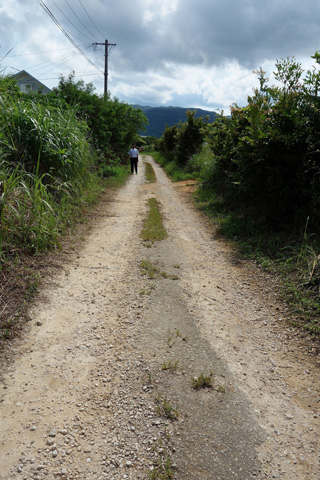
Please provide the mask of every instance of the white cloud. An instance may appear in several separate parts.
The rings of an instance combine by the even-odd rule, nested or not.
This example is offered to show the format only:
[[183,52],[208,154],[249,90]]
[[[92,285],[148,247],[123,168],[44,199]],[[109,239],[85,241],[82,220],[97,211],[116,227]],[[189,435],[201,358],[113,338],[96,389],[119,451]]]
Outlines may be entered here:
[[[99,42],[104,42],[105,38],[117,45],[109,56],[109,87],[111,94],[122,100],[134,103],[167,105],[176,103],[187,107],[196,105],[208,108],[222,108],[226,110],[231,103],[245,104],[257,80],[251,71],[262,66],[271,78],[276,59],[294,55],[305,64],[311,65],[310,57],[318,47],[320,2],[313,0],[291,0],[260,2],[253,0],[156,0],[91,0],[83,9],[77,0],[68,0],[92,36]],[[29,71],[50,87],[57,85],[59,73],[67,76],[74,69],[78,79],[83,75],[86,82],[93,81],[98,93],[103,93],[103,76],[78,53],[36,1],[30,10],[30,3],[22,0],[8,0],[0,8],[0,20],[2,28],[0,58],[15,45],[13,52],[3,65],[7,69],[24,69]],[[80,31],[89,35],[63,0],[44,0],[58,20],[87,55],[100,69],[104,70],[104,47],[99,47],[95,53],[88,40]],[[76,30],[56,8],[55,3],[81,31]],[[36,52],[37,55],[14,56]]]

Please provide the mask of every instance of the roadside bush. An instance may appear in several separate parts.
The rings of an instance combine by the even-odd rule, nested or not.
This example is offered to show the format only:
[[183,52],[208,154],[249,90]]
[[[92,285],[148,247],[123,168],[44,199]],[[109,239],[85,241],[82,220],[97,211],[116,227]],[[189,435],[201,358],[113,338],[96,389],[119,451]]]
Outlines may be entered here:
[[19,165],[26,171],[31,173],[48,174],[45,178],[46,182],[51,178],[67,181],[84,174],[90,159],[90,150],[87,138],[88,129],[85,123],[77,120],[74,110],[63,102],[56,103],[52,106],[49,98],[30,97],[26,95],[12,96],[1,97],[0,112],[0,142],[3,155],[8,165],[14,167]]
[[320,101],[319,97],[320,77],[319,70],[320,54],[314,54],[316,66],[304,75],[300,64],[293,59],[277,61],[275,76],[281,85],[269,87],[267,78],[262,70],[257,71],[261,87],[255,90],[253,96],[248,98],[248,105],[243,108],[232,106],[231,117],[220,116],[213,124],[205,125],[206,138],[211,154],[200,163],[200,185],[197,195],[198,204],[214,218],[221,233],[235,241],[243,254],[256,260],[269,271],[276,273],[279,281],[279,292],[288,305],[288,317],[291,323],[304,329],[319,339],[320,329],[319,315],[320,261],[319,250],[320,208]]
[[156,147],[160,153],[164,155],[170,162],[174,162],[180,169],[187,169],[189,162],[193,155],[200,151],[204,140],[204,135],[203,126],[206,124],[202,118],[194,119],[196,111],[187,111],[187,122],[166,128],[162,136],[157,143]]
[[[320,148],[320,125],[318,88],[319,71],[308,72],[303,81],[301,65],[292,58],[277,62],[275,75],[277,80],[284,84],[280,87],[268,87],[264,72],[259,70],[260,89],[256,90],[253,96],[248,98],[248,104],[245,108],[232,107],[231,118],[222,117],[212,124],[205,127],[207,141],[213,153],[212,165],[205,167],[202,175],[204,187],[212,187],[224,200],[226,205],[242,214],[249,215],[257,221],[279,228],[287,227],[301,229],[309,217],[309,226],[317,230],[319,226]],[[319,65],[319,56],[316,52],[315,59]]]
[[78,117],[83,120],[88,124],[90,135],[90,141],[94,148],[99,154],[100,163],[105,163],[116,157],[120,158],[122,162],[126,161],[128,149],[132,142],[138,140],[137,132],[143,130],[148,121],[142,111],[118,100],[117,98],[111,99],[107,96],[98,96],[92,83],[86,84],[81,80],[76,82],[74,79],[75,75],[73,71],[67,78],[61,76],[58,87],[54,89],[55,94],[76,109]]
[[204,140],[204,136],[203,129],[204,123],[202,118],[196,119],[194,117],[196,112],[187,111],[187,122],[179,126],[175,156],[175,159],[179,166],[183,167],[187,167],[188,163],[192,156],[200,150]]

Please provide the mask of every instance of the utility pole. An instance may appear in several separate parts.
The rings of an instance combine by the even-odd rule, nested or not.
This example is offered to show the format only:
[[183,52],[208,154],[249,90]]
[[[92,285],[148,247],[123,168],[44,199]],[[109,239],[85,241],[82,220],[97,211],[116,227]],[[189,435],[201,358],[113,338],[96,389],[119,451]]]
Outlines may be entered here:
[[116,45],[117,44],[112,44],[108,43],[108,39],[107,41],[106,39],[104,43],[94,43],[95,46],[100,45],[104,45],[105,47],[105,59],[104,84],[104,96],[107,96],[108,92],[108,58],[109,54],[111,51]]

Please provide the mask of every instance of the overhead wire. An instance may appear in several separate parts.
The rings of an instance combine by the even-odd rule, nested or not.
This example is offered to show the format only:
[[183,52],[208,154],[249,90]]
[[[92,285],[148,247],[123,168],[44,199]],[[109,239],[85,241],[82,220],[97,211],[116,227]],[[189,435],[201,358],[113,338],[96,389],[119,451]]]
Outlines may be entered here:
[[9,51],[0,59],[0,63],[1,62],[7,57],[9,57],[9,53],[14,49],[14,45],[13,47],[11,47]]
[[[102,78],[99,73],[95,72],[96,73],[91,72],[93,73],[79,73],[78,75],[79,77],[90,76],[96,76],[98,75],[101,80]],[[49,77],[44,78],[42,77],[38,79],[42,81],[55,80],[59,80],[60,77],[54,76],[56,77]]]
[[[70,20],[56,3],[55,0],[51,0],[52,2],[59,11],[70,24],[81,34],[85,36],[88,40],[92,41],[92,39],[91,39],[83,32]],[[83,40],[79,38],[74,35],[75,34],[70,33],[73,37],[81,41]],[[96,38],[94,37],[93,37],[94,39]]]
[[54,15],[47,6],[44,2],[43,0],[37,0],[40,5],[49,16],[52,20],[65,36],[69,41],[85,59],[98,70],[103,74],[103,70],[92,62],[82,50],[74,41],[67,32],[58,21]]
[[92,19],[89,15],[83,4],[81,0],[79,0],[79,2],[87,16],[91,22],[92,24],[100,35],[101,35],[101,36],[103,40],[104,36],[95,24]]
[[[75,52],[72,53],[74,54],[67,56],[69,57],[60,62],[55,64],[55,66],[50,68],[41,74],[44,75],[50,72],[55,69],[56,69],[57,66],[60,66],[68,62],[70,59],[71,58],[75,57],[79,55],[79,53]],[[41,68],[47,68],[44,66],[40,68],[41,71]],[[38,69],[34,70],[37,71],[37,70]],[[49,63],[51,62],[46,62]]]
[[[51,59],[29,67],[28,70],[35,72],[47,67],[54,62],[57,64],[57,65],[61,65],[63,63],[76,56],[80,53],[73,50],[73,52],[67,54],[62,56]],[[60,63],[61,60],[63,62],[61,63]],[[60,62],[59,63],[56,63],[56,62]]]
[[[51,50],[36,52],[20,54],[10,55],[6,55],[11,58],[12,57],[28,56],[37,55],[41,54],[48,53],[58,52],[64,50],[68,50],[74,47],[66,47],[56,50]],[[84,47],[87,45],[84,45],[80,47]],[[11,48],[10,52],[12,50]]]
[[[43,75],[53,70],[58,66],[60,66],[67,62],[71,59],[80,54],[79,52],[75,51],[74,47],[68,47],[67,50],[73,49],[72,51],[65,54],[61,56],[57,56],[49,60],[32,65],[28,67],[28,71],[33,74],[46,68],[55,63],[55,66],[54,66],[45,72],[39,75]],[[67,49],[61,49],[57,50],[45,51],[29,53],[17,55],[8,55],[8,57],[31,56],[61,51]],[[86,51],[92,46],[84,45]]]
[[81,24],[90,35],[96,40],[96,38],[93,34],[86,26],[82,21],[81,19],[74,10],[71,6],[68,0],[65,0],[66,3],[72,12]]

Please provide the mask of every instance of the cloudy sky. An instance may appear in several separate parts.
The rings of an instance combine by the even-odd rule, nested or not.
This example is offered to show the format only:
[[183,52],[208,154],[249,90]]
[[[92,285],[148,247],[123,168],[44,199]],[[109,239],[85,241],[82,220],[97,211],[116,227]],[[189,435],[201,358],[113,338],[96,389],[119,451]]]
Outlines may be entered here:
[[24,69],[50,87],[58,85],[60,75],[68,76],[71,71],[75,71],[76,78],[93,83],[97,93],[102,94],[104,86],[104,46],[92,46],[107,40],[117,45],[109,52],[108,89],[112,97],[131,104],[195,107],[228,112],[229,106],[235,103],[243,107],[257,82],[252,70],[263,68],[273,84],[272,75],[277,59],[295,56],[305,69],[312,67],[311,57],[320,47],[320,0],[81,0],[5,0],[0,7],[0,68],[4,74],[15,73]]

